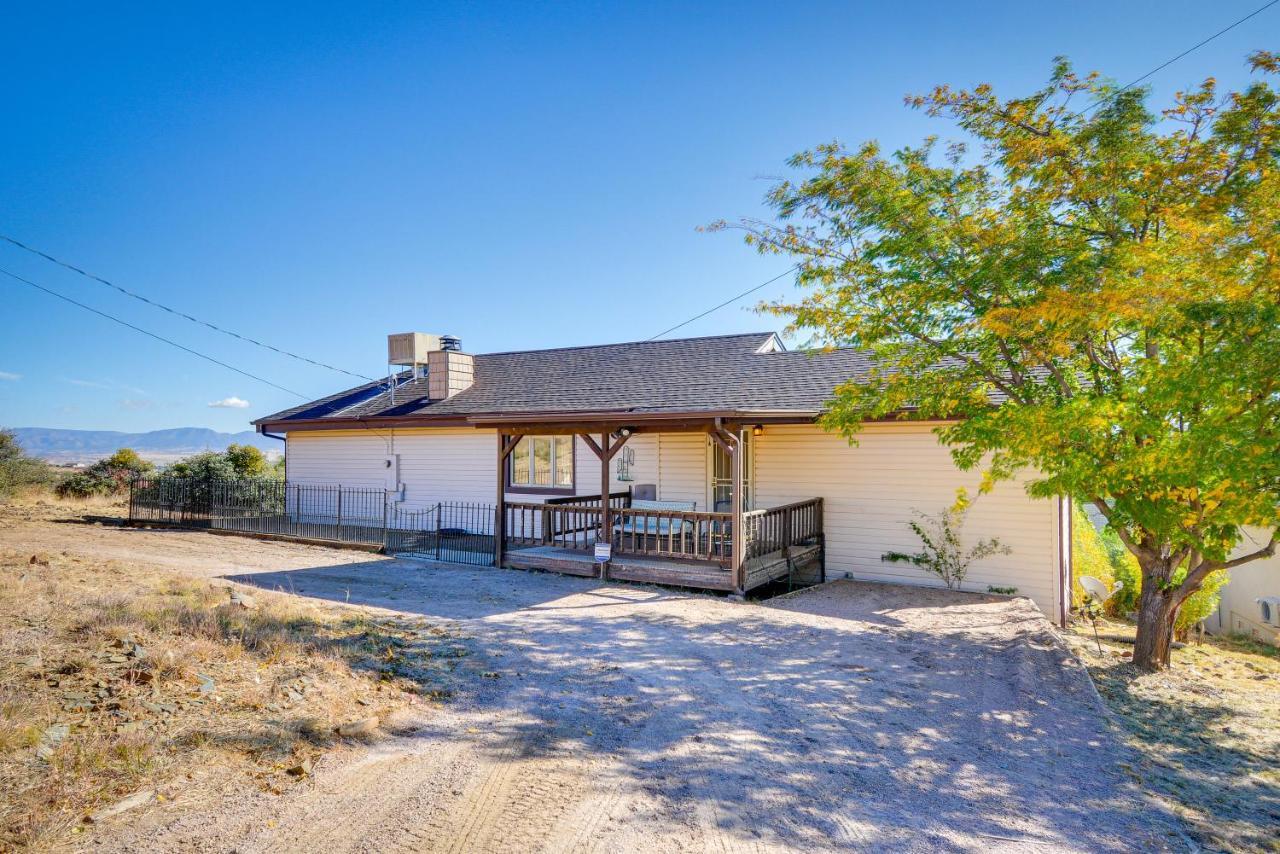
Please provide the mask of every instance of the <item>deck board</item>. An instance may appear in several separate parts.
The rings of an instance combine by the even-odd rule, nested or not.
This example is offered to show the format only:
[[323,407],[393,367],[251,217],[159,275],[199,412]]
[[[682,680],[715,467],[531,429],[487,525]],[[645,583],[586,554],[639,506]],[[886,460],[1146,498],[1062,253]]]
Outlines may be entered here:
[[[649,556],[620,554],[611,561],[609,575],[611,579],[703,589],[728,591],[733,589],[732,573],[715,562],[662,558]],[[590,553],[549,546],[542,546],[511,551],[505,555],[506,563],[513,568],[546,570],[590,577],[598,576],[598,567]]]

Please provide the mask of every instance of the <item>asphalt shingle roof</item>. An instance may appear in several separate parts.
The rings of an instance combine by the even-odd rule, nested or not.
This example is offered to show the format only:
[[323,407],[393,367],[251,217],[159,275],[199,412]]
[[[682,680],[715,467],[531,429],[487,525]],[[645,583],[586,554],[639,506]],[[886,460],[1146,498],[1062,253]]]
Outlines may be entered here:
[[290,420],[369,418],[422,415],[462,417],[499,414],[547,414],[588,411],[625,411],[641,413],[738,411],[821,412],[837,384],[867,376],[871,363],[867,353],[852,350],[760,352],[773,338],[772,332],[475,355],[475,384],[446,400],[427,399],[427,381],[402,374],[392,399],[383,382],[364,385],[259,419],[256,423],[273,423]]

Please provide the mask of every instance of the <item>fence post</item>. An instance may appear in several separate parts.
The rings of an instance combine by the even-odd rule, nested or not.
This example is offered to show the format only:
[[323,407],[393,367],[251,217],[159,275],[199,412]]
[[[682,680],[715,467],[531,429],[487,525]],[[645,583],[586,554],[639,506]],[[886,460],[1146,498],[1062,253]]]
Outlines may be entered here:
[[337,491],[336,514],[335,535],[335,539],[342,540],[342,535],[341,529],[342,525],[342,507],[343,489],[341,485],[337,485]]
[[386,552],[389,544],[388,520],[389,512],[389,497],[387,491],[383,490],[383,518],[382,522],[383,534],[383,551]]
[[435,529],[435,559],[440,561],[441,553],[441,540],[442,536],[441,532],[442,516],[442,502],[437,502],[436,508]]

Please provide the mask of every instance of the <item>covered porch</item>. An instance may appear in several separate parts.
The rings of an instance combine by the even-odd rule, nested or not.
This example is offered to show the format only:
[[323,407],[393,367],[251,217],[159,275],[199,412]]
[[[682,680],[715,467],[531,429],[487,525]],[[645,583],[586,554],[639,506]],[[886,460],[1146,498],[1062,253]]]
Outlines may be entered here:
[[[824,581],[823,502],[820,496],[771,507],[747,506],[747,449],[752,430],[761,431],[761,424],[716,417],[690,419],[631,415],[609,420],[563,418],[528,420],[508,417],[494,420],[472,419],[476,426],[494,428],[497,434],[497,466],[494,565],[745,594],[763,585],[783,579],[809,583]],[[657,500],[656,485],[638,484],[621,491],[611,479],[612,463],[633,437],[649,433],[702,434],[719,450],[721,477],[708,510],[698,510],[694,502]],[[600,490],[591,494],[563,496],[540,501],[510,500],[507,476],[511,455],[524,436],[575,436],[599,461]]]

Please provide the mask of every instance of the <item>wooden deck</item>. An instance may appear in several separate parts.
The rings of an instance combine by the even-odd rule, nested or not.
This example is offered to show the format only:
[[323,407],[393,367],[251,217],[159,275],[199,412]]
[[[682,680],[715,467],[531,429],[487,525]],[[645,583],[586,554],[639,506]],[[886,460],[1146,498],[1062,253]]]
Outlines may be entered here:
[[[609,579],[658,584],[708,590],[733,591],[733,573],[716,562],[665,558],[641,555],[619,554],[610,562]],[[598,577],[599,567],[589,552],[552,546],[540,546],[510,551],[505,556],[506,565],[519,569],[536,569],[589,577]]]

